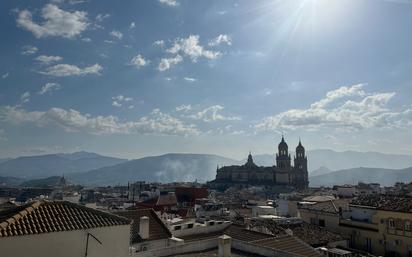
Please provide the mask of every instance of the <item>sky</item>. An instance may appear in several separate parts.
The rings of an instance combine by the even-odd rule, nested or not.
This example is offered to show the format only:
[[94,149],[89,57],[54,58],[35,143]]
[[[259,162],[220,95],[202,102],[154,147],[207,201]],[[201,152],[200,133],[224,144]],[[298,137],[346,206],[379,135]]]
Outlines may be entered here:
[[412,155],[412,1],[406,0],[184,0],[65,0],[31,1],[5,0],[0,2],[0,31],[3,36],[0,45],[0,158],[82,150],[126,158],[135,158],[172,152],[217,154],[242,160],[248,154],[274,153],[283,133],[291,149],[295,148],[300,137],[306,149],[321,149],[369,151]]

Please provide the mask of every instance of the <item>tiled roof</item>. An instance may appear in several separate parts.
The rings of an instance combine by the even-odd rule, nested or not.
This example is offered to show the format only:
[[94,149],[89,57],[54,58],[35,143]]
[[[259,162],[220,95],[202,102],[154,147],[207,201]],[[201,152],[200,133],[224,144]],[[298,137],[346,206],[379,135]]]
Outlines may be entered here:
[[13,236],[37,234],[63,231],[80,230],[101,227],[123,225],[129,225],[131,220],[108,213],[88,208],[81,205],[63,201],[39,201],[33,203],[6,210],[0,213],[0,237],[8,237]]
[[370,196],[360,196],[352,200],[351,205],[355,205],[366,206],[376,208],[382,210],[392,211],[399,212],[405,212],[412,213],[412,198],[410,197],[389,196],[385,195],[372,195]]
[[227,228],[219,232],[197,235],[185,236],[180,238],[186,241],[198,241],[213,238],[215,238],[224,234],[229,236],[233,239],[245,242],[252,244],[270,248],[274,250],[284,251],[287,252],[302,256],[308,256],[312,257],[319,256],[323,256],[316,252],[313,247],[312,247],[301,240],[293,236],[285,235],[280,235],[275,237],[271,235],[250,230],[247,229],[242,226],[232,224]]
[[334,242],[344,240],[344,239],[341,235],[333,233],[329,231],[325,228],[315,225],[309,224],[305,222],[287,223],[278,223],[273,220],[255,220],[250,226],[258,228],[264,227],[274,235],[283,235],[287,234],[285,230],[289,229],[294,233],[292,234],[306,243],[314,247],[324,246],[330,242]]
[[166,239],[172,237],[172,233],[170,231],[158,216],[153,209],[135,209],[137,210],[122,211],[116,212],[116,214],[125,217],[134,221],[132,225],[131,233],[132,233],[131,239],[132,243],[136,243],[144,241],[139,234],[139,226],[141,217],[145,216],[149,218],[149,238],[145,240],[153,240]]
[[303,201],[316,202],[323,202],[328,201],[335,200],[335,197],[331,196],[309,196],[304,198],[303,197]]
[[249,230],[241,226],[231,224],[223,233],[235,239],[247,242],[250,242],[258,240],[265,239],[273,237],[272,235],[262,233]]
[[293,236],[288,235],[279,236],[274,238],[270,238],[252,242],[253,244],[261,246],[270,248],[275,250],[282,251],[295,254],[296,255],[310,257],[318,257],[323,256],[310,246]]
[[338,214],[339,212],[339,207],[343,210],[348,210],[349,202],[351,200],[344,199],[341,199],[337,200],[329,201],[314,203],[316,204],[308,204],[300,205],[299,208],[302,209],[306,209],[312,211],[316,211],[334,214]]

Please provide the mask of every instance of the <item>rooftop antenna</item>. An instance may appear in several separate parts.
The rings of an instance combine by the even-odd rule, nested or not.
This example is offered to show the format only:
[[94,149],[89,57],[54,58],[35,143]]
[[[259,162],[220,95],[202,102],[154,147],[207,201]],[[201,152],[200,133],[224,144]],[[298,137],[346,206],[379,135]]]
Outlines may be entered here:
[[89,256],[88,255],[88,251],[89,239],[90,236],[96,240],[101,246],[102,244],[103,243],[92,234],[88,232],[87,233],[86,248],[85,253],[85,257]]

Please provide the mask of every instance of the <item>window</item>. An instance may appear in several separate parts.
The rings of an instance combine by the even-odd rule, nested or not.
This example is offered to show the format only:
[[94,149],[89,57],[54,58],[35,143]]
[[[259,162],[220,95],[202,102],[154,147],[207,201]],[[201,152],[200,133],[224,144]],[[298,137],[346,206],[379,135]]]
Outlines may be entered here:
[[366,238],[366,250],[369,252],[371,252],[372,249],[371,238]]
[[194,224],[193,223],[190,223],[186,226],[190,229],[191,228],[193,228]]
[[406,222],[405,220],[405,231],[411,231],[411,221],[407,220]]
[[388,221],[388,226],[390,229],[394,229],[395,227],[395,222],[393,218],[389,218]]
[[314,218],[310,218],[310,224],[316,225],[316,219]]
[[321,219],[319,219],[319,226],[321,227],[325,227],[325,220]]

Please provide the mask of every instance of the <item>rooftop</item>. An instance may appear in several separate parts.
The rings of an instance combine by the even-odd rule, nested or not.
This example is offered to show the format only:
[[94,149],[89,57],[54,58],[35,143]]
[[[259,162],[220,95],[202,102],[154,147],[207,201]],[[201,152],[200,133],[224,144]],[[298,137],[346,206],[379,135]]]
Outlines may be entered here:
[[326,212],[327,213],[338,214],[340,208],[343,210],[348,210],[350,200],[346,199],[340,199],[336,200],[331,200],[322,202],[318,202],[313,204],[304,204],[299,206],[300,209],[304,209],[312,211]]
[[399,196],[377,195],[368,195],[366,196],[360,196],[352,200],[351,205],[363,206],[368,207],[375,208],[381,210],[400,212],[405,212],[412,213],[412,197]]
[[280,235],[285,235],[287,228],[291,230],[294,236],[295,236],[306,243],[314,247],[325,245],[330,242],[334,242],[343,240],[343,237],[337,234],[332,233],[326,229],[316,225],[309,224],[305,222],[298,222],[282,224],[272,220],[254,220],[253,226],[257,227],[265,227],[273,234],[277,236]]
[[135,210],[123,211],[119,211],[115,214],[125,217],[134,221],[132,225],[131,232],[131,239],[132,243],[138,243],[144,241],[139,234],[139,226],[141,217],[145,216],[149,218],[149,238],[145,240],[154,240],[171,238],[172,234],[167,227],[158,216],[153,209],[137,209]]
[[319,256],[321,255],[312,248],[312,247],[296,237],[284,234],[279,236],[274,237],[273,235],[258,232],[247,229],[242,226],[232,224],[224,230],[219,232],[200,235],[196,235],[180,237],[186,241],[190,241],[203,240],[217,237],[224,234],[229,236],[233,239],[273,249],[297,254],[303,256]]
[[131,223],[128,219],[108,213],[92,209],[76,204],[64,201],[39,201],[14,208],[9,208],[0,212],[0,237],[6,237],[46,233],[63,231],[80,230],[101,227],[123,225],[127,225]]

